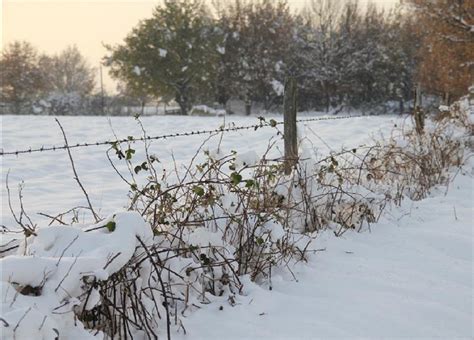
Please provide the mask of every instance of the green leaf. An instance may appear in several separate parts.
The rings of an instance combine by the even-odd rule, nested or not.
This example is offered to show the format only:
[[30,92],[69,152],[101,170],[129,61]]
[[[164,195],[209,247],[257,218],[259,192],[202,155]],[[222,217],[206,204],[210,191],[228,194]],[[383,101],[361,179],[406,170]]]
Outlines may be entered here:
[[264,242],[263,238],[262,237],[258,237],[257,239],[256,237],[256,242],[258,245],[262,245]]
[[239,173],[235,172],[234,172],[230,175],[232,184],[237,185],[242,182],[242,177]]
[[134,170],[135,174],[138,174],[142,169],[143,168],[139,165],[137,166],[135,166]]
[[124,157],[125,159],[125,156],[122,151],[117,149],[116,153],[117,155],[119,160],[123,159]]
[[203,265],[209,265],[210,263],[210,259],[204,254],[200,254],[200,259]]
[[270,126],[272,127],[276,127],[277,125],[277,121],[273,119],[271,119],[270,122]]
[[255,185],[255,181],[251,179],[249,180],[244,181],[246,182],[246,185],[244,185],[248,188],[254,187]]
[[126,160],[130,160],[132,157],[134,153],[135,155],[135,150],[130,148],[125,152],[126,154]]
[[205,189],[200,186],[194,186],[192,190],[195,194],[201,197],[202,196],[205,194]]
[[116,228],[116,223],[114,221],[110,221],[104,226],[109,230],[107,231],[113,232]]

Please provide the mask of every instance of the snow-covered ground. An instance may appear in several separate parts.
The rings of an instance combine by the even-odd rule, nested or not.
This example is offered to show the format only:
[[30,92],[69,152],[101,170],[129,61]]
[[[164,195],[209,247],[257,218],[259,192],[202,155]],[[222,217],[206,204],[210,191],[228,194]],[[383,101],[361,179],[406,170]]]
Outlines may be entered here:
[[189,336],[179,335],[174,339],[269,339],[379,339],[472,339],[474,335],[473,290],[473,176],[472,163],[465,175],[459,175],[451,185],[446,195],[446,187],[438,187],[431,197],[419,202],[405,202],[402,207],[392,210],[369,232],[360,233],[348,232],[337,239],[330,231],[320,234],[311,249],[324,249],[311,256],[308,263],[298,265],[292,269],[296,279],[288,272],[281,272],[273,276],[271,292],[267,287],[246,282],[245,296],[239,296],[236,307],[230,307],[227,301],[218,301],[206,306],[183,320]]
[[[11,227],[13,222],[8,206],[7,195],[4,185],[7,173],[9,171],[9,183],[15,200],[18,183],[24,181],[24,201],[27,212],[34,217],[34,221],[45,221],[35,213],[57,214],[76,206],[85,204],[82,193],[74,180],[66,150],[60,151],[1,157],[2,175],[2,208],[1,223]],[[389,133],[394,124],[410,124],[406,119],[393,116],[373,116],[342,120],[321,121],[300,124],[304,129],[301,134],[309,145],[313,145],[320,153],[326,155],[329,151],[328,146],[338,151],[342,146],[353,147],[371,141],[371,136],[377,136],[381,133]],[[110,166],[105,154],[107,146],[76,149],[72,151],[79,176],[90,196],[94,206],[104,217],[126,205],[128,188]],[[62,134],[52,116],[2,116],[2,140],[1,147],[6,151],[63,144]],[[118,137],[140,136],[142,131],[133,117],[59,117],[71,144],[115,139],[111,126]],[[223,124],[250,125],[259,123],[257,117],[234,116],[225,118],[215,117],[154,116],[141,118],[149,136],[180,132],[219,128]],[[187,165],[198,148],[208,136],[200,135],[163,140],[153,141],[150,149],[160,160],[164,169],[173,169],[173,156],[178,164]],[[272,128],[263,128],[256,131],[248,130],[224,133],[221,143],[221,148],[225,153],[235,149],[240,153],[252,151],[262,154],[266,149],[270,138],[275,137],[276,131]],[[212,150],[216,148],[220,140],[220,135],[213,138],[206,144],[206,148]],[[137,144],[135,158],[140,161],[144,157],[142,144]],[[282,120],[282,116],[269,117],[266,119]],[[282,139],[278,138],[277,147],[282,148]],[[306,114],[303,118],[312,116]]]
[[[236,297],[236,304],[233,308],[226,299],[209,296],[214,303],[203,305],[182,319],[187,335],[174,330],[173,339],[251,339],[406,338],[469,339],[473,337],[473,164],[472,160],[450,185],[449,190],[444,187],[435,188],[429,198],[418,202],[404,201],[401,207],[386,210],[380,222],[372,226],[371,232],[356,233],[350,231],[338,238],[330,231],[320,234],[310,248],[317,250],[306,263],[300,263],[287,270],[274,270],[272,277],[272,291],[265,283],[258,285],[243,277],[244,294]],[[14,189],[21,179],[25,181],[24,200],[26,209],[40,222],[36,212],[56,213],[84,203],[82,195],[74,180],[66,153],[59,151],[31,155],[2,157],[2,184],[10,169],[10,186]],[[321,154],[326,155],[330,149],[338,150],[343,146],[352,147],[371,142],[373,136],[389,134],[394,124],[399,126],[411,123],[400,117],[364,117],[347,120],[322,121],[300,125],[301,136]],[[108,165],[103,146],[73,150],[78,172],[94,203],[104,216],[121,208],[127,201],[127,188]],[[52,117],[3,116],[2,121],[2,148],[7,151],[45,145],[62,145],[61,134]],[[106,117],[60,117],[71,144],[87,141],[99,141],[114,138]],[[143,122],[149,135],[215,128],[223,124],[223,118],[177,117],[144,117]],[[173,155],[178,165],[186,164],[206,137],[195,136],[153,142],[151,150],[162,162],[165,168],[172,168]],[[224,133],[221,146],[224,151],[237,150],[241,153],[252,151],[263,153],[270,138],[276,134],[274,128]],[[140,129],[132,118],[111,118],[111,124],[119,137],[140,134]],[[2,187],[2,224],[11,225],[5,191]],[[257,123],[256,117],[231,117],[237,126]],[[209,142],[207,148],[216,148],[220,137],[216,136]],[[137,145],[136,159],[143,157],[143,150]]]

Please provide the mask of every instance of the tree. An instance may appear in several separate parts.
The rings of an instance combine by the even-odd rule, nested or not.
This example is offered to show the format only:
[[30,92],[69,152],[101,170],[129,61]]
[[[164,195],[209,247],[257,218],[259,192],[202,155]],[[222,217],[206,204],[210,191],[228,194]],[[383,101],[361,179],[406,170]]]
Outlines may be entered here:
[[91,94],[95,87],[96,69],[90,66],[86,59],[82,55],[75,45],[68,47],[58,55],[52,57],[44,56],[39,60],[43,70],[44,76],[46,79],[48,88],[52,91],[63,93],[76,93],[81,96],[85,96]]
[[233,3],[229,2],[222,6],[222,3],[215,3],[218,17],[216,24],[222,37],[221,44],[217,47],[218,55],[218,59],[216,73],[216,99],[218,103],[226,107],[228,102],[232,97],[236,97],[243,92],[241,86],[240,71],[240,59],[242,52],[241,28],[244,24],[244,16],[241,1],[237,0]]
[[181,0],[167,0],[163,5],[155,8],[152,18],[141,21],[125,39],[124,44],[107,48],[111,54],[106,59],[106,65],[111,67],[111,75],[125,82],[129,88],[135,88],[155,97],[173,95],[180,107],[182,114],[187,114],[196,98],[200,96],[206,96],[209,92],[206,88],[213,85],[215,66],[217,55],[217,45],[219,37],[202,2],[198,0],[193,1]]
[[413,16],[403,15],[401,7],[393,9],[390,13],[386,25],[386,32],[384,36],[384,43],[387,47],[386,54],[387,59],[385,67],[386,71],[382,81],[386,89],[384,94],[386,99],[397,101],[399,102],[399,110],[400,114],[405,113],[405,101],[412,99],[414,93],[415,73],[418,62],[417,54],[420,47],[420,38],[415,27],[416,23]]
[[321,99],[327,111],[331,107],[333,98],[337,90],[338,79],[341,73],[338,62],[345,47],[340,44],[340,38],[338,28],[341,12],[341,6],[340,1],[328,0],[312,0],[310,3],[310,8],[306,9],[304,17],[310,29],[306,37],[307,43],[305,56],[307,60],[306,62],[309,68],[305,77],[307,82],[312,84],[312,88],[317,90],[315,95]]
[[293,17],[290,12],[287,1],[283,0],[274,1],[270,0],[262,0],[249,4],[244,8],[245,20],[245,25],[241,26],[240,36],[242,47],[242,53],[240,57],[240,78],[242,82],[243,95],[247,102],[251,100],[263,103],[265,110],[270,109],[278,98],[282,100],[283,88],[291,52],[291,44],[294,28]]
[[87,101],[95,87],[95,83],[96,69],[90,66],[87,61],[82,55],[76,46],[70,46],[57,55],[51,56],[44,55],[39,58],[39,63],[44,84],[44,88],[42,96],[42,101],[36,105],[44,108],[43,110],[59,115],[83,113],[88,105]]
[[474,2],[470,0],[439,0],[433,1],[409,0],[409,4],[416,12],[417,22],[422,38],[422,44],[419,55],[420,63],[417,74],[417,78],[426,93],[444,96],[447,105],[454,98],[464,95],[474,82]]
[[433,29],[432,33],[439,36],[444,39],[453,42],[459,42],[461,43],[474,41],[474,2],[471,0],[436,0],[432,1],[420,0],[408,0],[408,2],[418,13],[421,19],[426,20],[424,24]]
[[218,101],[224,105],[231,97],[237,97],[245,101],[247,115],[251,112],[252,102],[258,102],[263,104],[265,109],[269,109],[282,98],[283,87],[290,57],[292,36],[294,28],[292,17],[286,0],[271,1],[267,0],[260,0],[251,2],[243,0],[236,0],[232,2],[226,2],[224,6],[217,9],[218,15],[217,24],[223,35],[222,46],[219,47],[219,59],[217,75],[217,83]]
[[15,41],[6,47],[1,55],[0,62],[0,80],[1,78],[0,91],[1,101],[11,105],[13,113],[19,114],[25,111],[29,112],[32,103],[36,100],[38,96],[44,88],[44,80],[40,71],[38,54],[36,50],[30,43]]

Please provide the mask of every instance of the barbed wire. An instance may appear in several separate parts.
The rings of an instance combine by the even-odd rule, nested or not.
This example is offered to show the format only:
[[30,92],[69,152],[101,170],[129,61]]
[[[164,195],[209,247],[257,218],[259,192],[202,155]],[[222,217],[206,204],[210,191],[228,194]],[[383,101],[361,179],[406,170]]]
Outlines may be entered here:
[[[253,129],[255,130],[266,127],[274,127],[278,125],[283,125],[284,121],[278,121],[261,119],[260,123],[251,125],[243,126],[222,127],[215,129],[180,132],[155,136],[137,137],[130,136],[126,138],[96,142],[86,143],[79,143],[71,145],[66,145],[43,147],[45,146],[13,151],[8,151],[0,150],[0,156],[28,154],[42,152],[54,151],[79,148],[87,147],[108,145],[112,146],[118,144],[165,139],[190,136],[236,131]],[[317,117],[316,118],[298,119],[297,123],[320,121],[335,120],[349,119],[362,117],[362,115],[353,115],[349,116]]]

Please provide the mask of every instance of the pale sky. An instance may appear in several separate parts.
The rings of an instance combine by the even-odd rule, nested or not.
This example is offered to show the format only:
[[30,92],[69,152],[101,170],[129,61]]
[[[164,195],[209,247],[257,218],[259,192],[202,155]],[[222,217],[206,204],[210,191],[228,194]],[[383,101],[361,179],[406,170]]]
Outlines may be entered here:
[[[81,52],[85,55],[92,65],[98,67],[106,51],[101,43],[114,44],[120,43],[136,24],[140,20],[151,16],[152,10],[160,1],[156,0],[121,1],[115,0],[55,0],[0,0],[1,6],[1,19],[0,23],[2,30],[0,39],[1,47],[15,40],[25,40],[31,42],[40,52],[57,53],[69,45],[76,44]],[[399,2],[399,0],[372,0],[372,2],[388,8]],[[303,7],[307,0],[289,0],[290,5],[296,9]],[[113,90],[115,86],[104,70],[105,85],[108,90]]]

